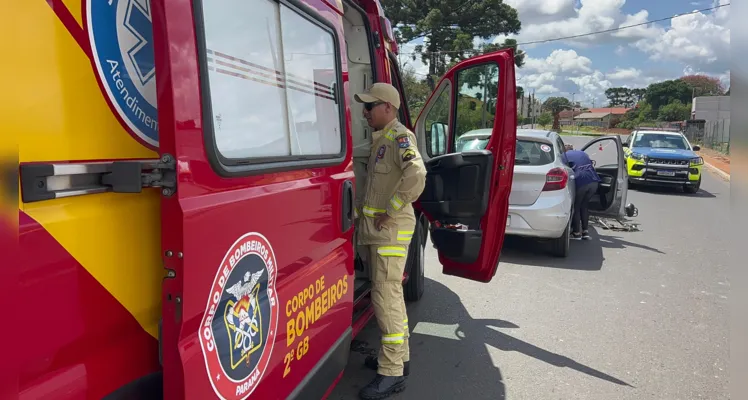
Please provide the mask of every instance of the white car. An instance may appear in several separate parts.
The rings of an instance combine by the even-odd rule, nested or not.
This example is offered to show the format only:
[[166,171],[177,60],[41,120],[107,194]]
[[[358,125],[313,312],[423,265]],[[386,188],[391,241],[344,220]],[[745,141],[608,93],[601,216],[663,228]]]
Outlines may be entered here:
[[[552,241],[552,254],[565,258],[569,253],[569,240],[575,193],[574,173],[565,156],[566,147],[560,136],[555,131],[528,129],[518,129],[513,180],[509,201],[509,209],[505,234],[543,239]],[[622,142],[620,136],[601,136],[590,141],[580,149],[589,155],[601,180],[597,193],[590,201],[589,209],[590,215],[619,219],[625,217],[628,183]],[[478,129],[466,133],[457,139],[455,145],[457,151],[479,150],[485,148],[491,134],[492,129]]]
[[[575,190],[573,171],[569,166],[564,155],[565,145],[557,133],[545,130],[518,129],[515,156],[514,176],[509,201],[509,212],[506,224],[506,234],[552,240],[552,254],[565,258],[569,252],[569,242],[571,219]],[[484,148],[491,134],[491,129],[482,129],[469,132],[461,136],[456,142],[457,151],[476,150]]]

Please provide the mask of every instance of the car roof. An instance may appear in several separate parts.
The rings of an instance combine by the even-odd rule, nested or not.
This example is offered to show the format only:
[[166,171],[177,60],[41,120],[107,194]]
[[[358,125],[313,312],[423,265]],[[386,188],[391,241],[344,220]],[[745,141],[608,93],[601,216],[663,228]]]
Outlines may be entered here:
[[[517,138],[528,139],[548,139],[553,132],[549,130],[531,129],[526,129],[522,128],[517,130]],[[460,136],[459,139],[466,139],[475,138],[488,137],[492,134],[493,128],[484,128],[470,131]]]
[[478,129],[469,131],[459,137],[458,139],[466,138],[483,137],[487,137],[491,135],[493,130],[492,128],[484,128],[482,129]]
[[685,136],[680,132],[669,131],[649,130],[636,130],[632,133],[656,134],[672,136]]
[[527,129],[521,128],[523,129],[517,129],[517,138],[528,139],[549,139],[553,131],[548,130],[534,129]]

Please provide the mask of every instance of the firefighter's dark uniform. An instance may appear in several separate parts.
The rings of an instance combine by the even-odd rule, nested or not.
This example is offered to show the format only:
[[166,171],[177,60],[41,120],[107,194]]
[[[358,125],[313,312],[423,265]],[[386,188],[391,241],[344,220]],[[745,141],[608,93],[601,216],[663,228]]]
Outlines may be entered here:
[[[356,210],[358,217],[358,244],[368,247],[368,257],[372,278],[372,301],[376,318],[382,335],[378,359],[378,375],[396,377],[403,376],[404,363],[409,361],[408,322],[403,293],[402,279],[409,245],[415,230],[416,221],[412,204],[421,194],[425,186],[426,170],[416,145],[416,136],[395,118],[382,129],[373,134],[371,153],[368,164],[366,188],[362,203],[357,205]],[[378,231],[375,224],[376,215],[386,213],[392,218]]]

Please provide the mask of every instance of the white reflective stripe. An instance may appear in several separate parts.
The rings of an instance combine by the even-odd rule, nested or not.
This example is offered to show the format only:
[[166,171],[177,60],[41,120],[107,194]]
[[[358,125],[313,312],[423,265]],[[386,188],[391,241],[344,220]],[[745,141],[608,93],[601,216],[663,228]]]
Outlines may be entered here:
[[358,213],[354,207],[353,214],[354,214],[354,218],[358,218]]
[[406,256],[406,249],[398,246],[385,246],[377,248],[377,252],[378,254],[383,256],[404,257]]
[[400,241],[409,241],[411,240],[414,233],[414,231],[398,231],[397,236],[397,240]]
[[399,199],[397,195],[392,195],[394,196],[390,199],[390,203],[396,211],[402,208],[403,206],[403,202]]
[[387,210],[375,208],[367,206],[364,206],[362,210],[365,216],[373,217],[377,215],[375,214],[381,213],[385,213],[386,211]]
[[394,335],[385,335],[383,336],[381,341],[382,343],[386,343],[397,344],[404,343],[404,338],[405,340],[404,334],[396,334]]

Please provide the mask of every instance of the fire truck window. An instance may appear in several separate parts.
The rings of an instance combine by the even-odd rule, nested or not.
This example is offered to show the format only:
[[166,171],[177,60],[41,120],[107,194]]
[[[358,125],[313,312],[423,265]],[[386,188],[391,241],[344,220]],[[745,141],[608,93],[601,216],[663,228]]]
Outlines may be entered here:
[[493,63],[474,66],[458,71],[456,82],[458,88],[455,128],[455,136],[458,141],[462,135],[483,133],[487,129],[491,129],[494,123],[497,101],[499,78],[499,69],[497,64]]
[[204,2],[204,18],[210,89],[209,98],[212,107],[216,145],[223,158],[240,159],[263,157],[338,155],[343,148],[338,98],[338,64],[334,39],[330,31],[294,10],[274,1],[262,0],[252,1],[229,0],[221,2]]
[[450,104],[450,88],[445,86],[441,91],[431,107],[425,116],[426,142],[426,149],[429,156],[434,157],[447,153],[447,144]]

